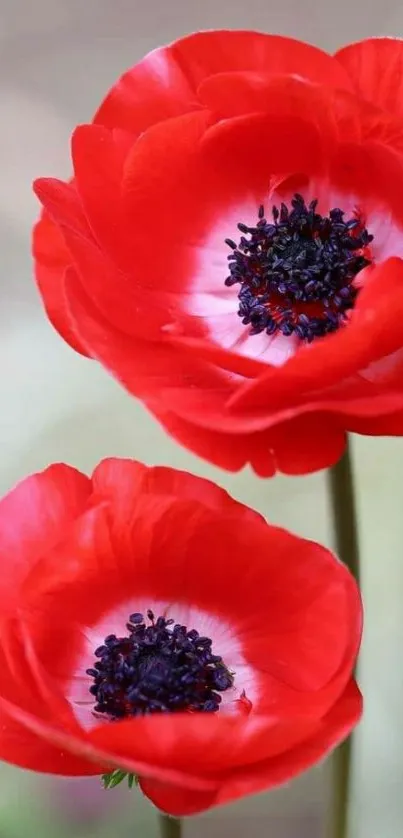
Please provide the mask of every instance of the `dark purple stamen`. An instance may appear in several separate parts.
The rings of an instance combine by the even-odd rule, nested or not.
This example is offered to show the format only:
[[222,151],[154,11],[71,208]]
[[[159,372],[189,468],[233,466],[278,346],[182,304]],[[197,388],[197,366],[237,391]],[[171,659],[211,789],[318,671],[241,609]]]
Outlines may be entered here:
[[106,637],[103,645],[95,650],[96,664],[85,671],[95,680],[89,691],[95,698],[94,712],[106,714],[113,720],[152,713],[183,711],[217,712],[222,699],[220,693],[232,686],[233,678],[224,664],[221,657],[213,654],[211,639],[170,620],[160,617],[155,620],[153,612],[149,610],[147,614],[150,625],[146,625],[143,615],[139,613],[131,614],[127,624],[128,636],[119,638],[112,634]]
[[265,332],[270,335],[280,332],[287,336],[295,334],[302,340],[308,342],[335,330],[346,321],[346,312],[353,308],[358,291],[352,282],[359,271],[371,263],[365,250],[374,238],[356,217],[345,222],[343,211],[337,208],[331,210],[327,217],[316,213],[317,199],[307,205],[301,195],[295,194],[291,202],[291,210],[283,203],[272,208],[273,221],[266,221],[264,206],[259,207],[257,224],[253,228],[239,222],[238,228],[242,235],[238,244],[230,238],[225,240],[232,252],[228,257],[230,274],[224,282],[228,286],[240,284],[238,313],[245,325],[251,325],[251,334]]

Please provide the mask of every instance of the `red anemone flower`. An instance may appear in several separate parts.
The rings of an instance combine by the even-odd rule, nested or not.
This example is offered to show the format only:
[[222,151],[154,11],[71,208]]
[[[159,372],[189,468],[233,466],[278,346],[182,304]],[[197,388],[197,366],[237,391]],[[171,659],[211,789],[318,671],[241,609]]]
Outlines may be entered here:
[[71,140],[75,179],[69,184],[53,179],[37,180],[35,189],[45,209],[34,235],[37,279],[48,315],[61,334],[75,349],[101,362],[131,393],[140,398],[176,439],[203,457],[227,469],[238,470],[249,462],[260,475],[309,472],[335,463],[344,449],[346,430],[367,434],[403,434],[403,103],[403,41],[381,38],[346,47],[333,57],[312,46],[291,39],[245,31],[213,31],[192,35],[151,53],[118,81],[99,109],[92,124],[78,127]]
[[323,547],[272,526],[210,482],[165,467],[149,468],[133,461],[109,459],[98,465],[90,479],[67,465],[57,464],[24,480],[0,502],[0,544],[2,567],[0,586],[0,758],[25,768],[63,775],[103,774],[117,770],[136,775],[143,791],[160,809],[173,814],[190,814],[281,783],[316,762],[348,734],[361,715],[361,697],[351,674],[360,641],[361,607],[357,586],[345,566]]

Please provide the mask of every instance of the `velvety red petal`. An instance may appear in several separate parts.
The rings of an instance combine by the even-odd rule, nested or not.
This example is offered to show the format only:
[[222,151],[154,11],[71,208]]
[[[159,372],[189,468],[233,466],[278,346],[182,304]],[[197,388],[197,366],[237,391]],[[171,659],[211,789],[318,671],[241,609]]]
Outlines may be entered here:
[[300,415],[290,421],[280,423],[270,429],[270,438],[275,457],[277,468],[280,472],[292,475],[305,474],[329,467],[339,460],[343,453],[346,443],[346,435],[342,424],[323,413]]
[[67,183],[55,178],[40,178],[34,181],[33,188],[35,193],[43,205],[50,218],[58,225],[74,231],[79,235],[92,239],[92,234],[83,210],[76,188],[72,182]]
[[383,416],[362,416],[350,415],[346,417],[348,422],[348,427],[354,432],[365,435],[378,436],[403,436],[403,411],[399,411]]
[[[84,211],[96,240],[103,250],[111,257],[118,268],[131,274],[135,271],[136,262],[130,226],[124,214],[121,198],[121,184],[124,162],[128,152],[127,144],[116,141],[116,132],[97,125],[82,125],[77,127],[72,136],[72,156],[74,167],[76,187],[80,197]],[[115,281],[121,294],[125,293],[125,303],[137,287],[133,278],[133,289],[127,277],[123,287],[119,272]]]
[[221,487],[209,480],[200,478],[187,472],[162,466],[148,467],[138,462],[128,459],[110,458],[102,461],[96,468],[92,476],[94,497],[112,501],[115,518],[117,513],[127,520],[137,498],[142,495],[164,495],[198,501],[202,505],[214,510],[219,514],[223,513],[232,514],[239,520],[248,519],[253,521],[262,520],[261,515],[235,500]]
[[[117,541],[113,538],[115,532],[109,503],[104,499],[91,497],[89,509],[70,525],[53,549],[49,549],[25,584],[22,600],[28,612],[38,612],[38,620],[31,629],[40,644],[40,657],[49,672],[56,676],[67,678],[78,648],[73,642],[74,631],[80,627],[94,624],[105,611],[110,611],[119,602],[126,598],[123,589],[123,582],[117,571],[121,566],[126,568],[126,585],[131,573],[131,557],[125,553],[124,535],[130,531],[131,519],[127,520],[125,531],[119,530],[121,555],[116,552]],[[139,545],[146,551],[149,546],[150,536],[144,523],[142,532],[139,531]],[[50,620],[53,627],[52,633],[46,630]],[[129,590],[134,585],[131,579]]]
[[177,348],[179,352],[185,352],[188,356],[190,353],[196,358],[202,358],[223,370],[231,372],[248,379],[255,378],[267,372],[268,364],[261,360],[237,353],[229,349],[225,349],[217,343],[211,341],[208,335],[201,337],[189,336],[185,334],[173,334],[168,334],[167,339],[169,343]]
[[198,86],[206,77],[222,72],[235,71],[253,71],[263,75],[296,74],[320,83],[325,79],[330,86],[350,88],[348,76],[329,55],[318,48],[292,38],[250,31],[222,30],[201,32],[181,39],[172,45],[172,49],[186,67],[194,86]]
[[[170,502],[168,497],[142,497],[135,506],[125,526],[120,526],[114,535],[119,573],[96,559],[98,571],[91,574],[92,592],[99,608],[102,599],[112,601],[114,588],[123,600],[133,584],[130,580],[136,579],[134,594],[145,596],[149,590],[157,600],[192,604],[221,618],[234,627],[242,639],[244,656],[259,672],[265,673],[270,680],[272,708],[278,694],[281,706],[293,699],[288,689],[309,690],[323,688],[340,670],[342,679],[350,671],[360,641],[361,609],[356,586],[348,573],[326,550],[255,520],[242,518],[235,527],[233,514],[222,514],[220,518],[191,500]],[[303,707],[310,698],[302,695],[298,698]],[[247,555],[254,555],[253,565],[244,562]],[[96,593],[96,578],[101,578],[100,591]],[[245,605],[253,601],[253,611],[249,612]],[[203,567],[203,574],[196,573],[197,567]],[[330,700],[328,695],[323,696],[324,703]],[[219,544],[220,562],[216,559]],[[184,519],[187,523],[186,531],[182,526]]]
[[[149,725],[143,723],[147,717],[120,723],[116,725],[102,725],[88,734],[81,730],[69,731],[24,709],[0,696],[0,712],[7,713],[22,730],[28,733],[26,741],[30,741],[29,734],[42,739],[62,752],[73,755],[65,761],[73,774],[100,774],[117,767],[131,772],[197,790],[207,790],[215,788],[216,782],[208,777],[204,778],[189,773],[187,764],[185,771],[170,765],[166,748],[168,728],[172,730],[172,719],[164,720],[169,723],[163,726],[161,741],[165,743],[165,753],[160,761],[152,761],[161,750],[155,736],[155,716],[152,720],[151,731]],[[32,768],[40,771],[42,767],[31,764]],[[56,770],[51,773],[59,773],[59,765],[55,765]],[[147,754],[147,742],[151,747],[151,751]],[[146,756],[144,761],[141,755]]]
[[[170,321],[170,314],[161,304],[161,299],[157,295],[145,297],[143,291],[133,278],[122,274],[113,262],[93,242],[65,229],[64,234],[75,265],[67,269],[65,276],[64,290],[68,301],[73,278],[77,287],[81,284],[83,288],[82,295],[91,299],[95,310],[115,328],[122,330],[122,336],[142,336],[150,339],[160,332],[160,328]],[[80,331],[80,324],[76,324],[76,328]],[[69,316],[72,310],[68,305]]]
[[[218,593],[223,587],[225,575],[231,565],[233,582],[229,586],[227,580],[229,619],[241,627],[245,656],[258,671],[264,671],[273,679],[271,697],[274,706],[277,687],[274,681],[289,685],[298,690],[318,689],[330,680],[342,666],[347,673],[357,652],[361,629],[361,609],[356,585],[342,566],[334,565],[333,557],[317,545],[299,540],[298,547],[289,535],[274,528],[251,528],[245,524],[231,536],[231,525],[222,522],[217,536],[220,540],[220,567],[209,567],[209,589],[201,578],[196,600],[202,607],[225,616],[225,607],[218,602]],[[207,553],[214,555],[212,529],[207,527],[200,541]],[[201,549],[194,542],[198,539],[194,535],[189,542],[189,553],[196,564],[202,560]],[[254,565],[246,571],[244,558],[249,550],[254,556]],[[244,603],[254,598],[254,614],[246,613]],[[182,580],[183,588],[191,599],[191,580]],[[281,695],[284,701],[292,701],[292,697]],[[298,699],[303,707],[304,698],[301,694]],[[242,579],[242,585],[238,586],[237,578]],[[348,649],[348,663],[345,658]]]
[[[267,78],[255,73],[220,73],[205,79],[199,89],[199,98],[208,108],[221,118],[233,117],[262,112],[272,117],[275,123],[281,118],[291,117],[295,120],[309,121],[311,127],[315,127],[329,156],[338,135],[338,127],[335,116],[332,92],[327,88],[312,84],[303,78],[291,76],[275,76]],[[290,167],[289,171],[299,170],[295,167]]]
[[164,773],[175,772],[182,778],[183,786],[207,791],[215,788],[220,777],[230,775],[232,771],[242,770],[253,763],[281,753],[311,735],[317,727],[317,719],[308,716],[291,718],[257,717],[246,721],[242,718],[227,715],[177,714],[173,727],[172,717],[160,715],[149,718],[145,716],[132,721],[124,721],[118,725],[102,725],[91,731],[90,738],[96,749],[104,753],[113,753],[117,763],[122,760],[123,764],[130,758],[152,765],[154,777],[161,779]]
[[198,108],[197,87],[207,77],[221,72],[250,71],[266,75],[285,73],[302,75],[312,81],[322,83],[324,77],[330,86],[349,88],[350,84],[348,76],[339,63],[318,48],[293,39],[248,31],[235,31],[223,30],[196,33],[179,40],[168,46],[152,52],[125,74],[112,89],[96,114],[95,121],[108,127],[120,127],[137,136],[151,125]]
[[156,123],[199,108],[196,96],[185,69],[175,59],[172,53],[172,49],[168,47],[155,50],[148,54],[145,58],[124,74],[112,88],[96,113],[94,122],[110,128],[120,128],[130,132],[133,137],[137,137],[150,126]]
[[234,472],[238,471],[250,462],[257,474],[261,477],[270,477],[275,474],[276,466],[268,435],[263,433],[257,434],[230,435],[217,429],[208,429],[200,426],[197,422],[191,423],[171,412],[164,412],[151,408],[154,414],[168,432],[181,444],[188,448],[196,454],[221,468]]
[[[184,295],[196,270],[209,232],[216,225],[222,214],[253,195],[257,205],[267,198],[268,185],[272,174],[292,170],[318,172],[324,164],[324,151],[321,135],[308,119],[260,114],[224,120],[212,126],[208,111],[180,117],[155,126],[139,138],[126,162],[123,186],[123,198],[127,214],[132,220],[133,236],[137,249],[137,269],[145,287],[169,295],[166,304],[172,306],[184,305]],[[155,246],[155,231],[152,225],[138,225],[138,218],[152,218],[158,206],[158,247]],[[298,144],[293,140],[297,132],[299,137]]]
[[23,480],[0,501],[0,552],[2,571],[0,583],[2,617],[12,610],[18,600],[21,584],[29,571],[43,554],[57,543],[62,536],[65,528],[69,526],[74,519],[82,513],[91,491],[91,484],[88,478],[72,467],[62,464],[56,464]]
[[[291,172],[300,172],[317,175],[324,169],[327,159],[325,144],[326,130],[321,130],[310,120],[309,115],[301,113],[296,116],[286,106],[285,110],[271,114],[252,114],[221,121],[209,128],[203,138],[202,147],[206,163],[213,172],[217,173],[216,167],[220,166],[219,174],[221,183],[225,182],[225,177],[234,190],[238,187],[238,194],[246,193],[248,188],[254,194],[266,197],[271,176]],[[295,143],[295,132],[298,132],[299,142]],[[237,179],[233,178],[233,171],[237,171]]]
[[34,713],[41,725],[44,721],[51,727],[65,726],[67,731],[77,732],[77,727],[68,704],[52,685],[47,673],[39,663],[33,646],[32,639],[26,626],[14,619],[1,627],[0,663],[2,675],[0,686],[0,759],[32,770],[65,775],[94,774],[97,770],[95,766],[75,756],[68,747],[64,748],[45,737],[37,730],[27,727],[19,716],[19,713]]
[[395,148],[393,138],[381,137],[380,141],[375,135],[375,140],[369,140],[358,143],[342,142],[332,162],[331,177],[334,186],[342,192],[357,196],[358,203],[366,207],[368,211],[379,212],[379,207],[387,207],[387,211],[391,214],[396,224],[403,226],[403,214],[401,202],[401,194],[403,187],[403,160],[401,148]]
[[[175,815],[188,814],[270,787],[289,779],[315,762],[347,735],[361,715],[361,698],[354,682],[350,682],[344,694],[323,720],[315,723],[308,723],[306,729],[307,735],[296,747],[287,748],[285,739],[283,749],[264,760],[260,755],[268,745],[266,738],[271,732],[270,726],[264,727],[257,721],[254,735],[247,737],[237,734],[238,721],[230,718],[179,717],[175,735],[172,739],[172,720],[161,717],[141,719],[98,728],[89,736],[73,736],[55,728],[0,698],[0,706],[18,719],[23,729],[37,735],[59,747],[66,748],[66,773],[99,773],[104,769],[99,765],[90,766],[93,759],[105,759],[104,765],[114,765],[142,774],[142,789],[160,809]],[[198,758],[195,764],[203,764],[204,778],[189,773],[190,754],[193,769],[195,752]],[[61,766],[48,761],[47,770],[58,773]],[[81,761],[68,756],[69,752],[81,754]],[[226,773],[219,779],[220,766],[226,766]],[[251,758],[255,750],[255,745],[259,746],[256,760]],[[31,739],[25,732],[27,745]],[[282,738],[278,734],[278,747]],[[41,770],[36,764],[29,766]],[[43,749],[41,756],[47,757]]]
[[[284,393],[281,394],[284,401],[279,404],[276,400],[276,387],[267,387],[267,397],[257,406],[249,406],[242,401],[242,406],[238,411],[237,404],[237,394],[224,405],[221,392],[212,390],[198,391],[186,391],[185,389],[171,388],[162,393],[161,400],[175,405],[175,412],[184,420],[209,431],[213,431],[218,428],[235,438],[241,434],[250,438],[259,434],[271,445],[271,432],[279,425],[305,415],[323,414],[332,416],[331,423],[345,430],[350,429],[344,417],[352,416],[378,417],[382,415],[395,414],[403,409],[403,391],[365,381],[360,375],[356,374],[332,386],[321,389],[298,393],[297,388],[288,394],[288,408]],[[266,376],[257,380],[256,385],[267,380]],[[244,391],[241,385],[240,394]]]
[[[96,308],[86,294],[83,286],[74,271],[68,271],[66,278],[65,290],[71,318],[91,356],[102,363],[131,393],[146,398],[152,396],[166,385],[175,384],[182,387],[185,380],[187,387],[191,385],[198,388],[216,387],[229,396],[232,388],[229,382],[218,369],[176,351],[166,339],[163,331],[157,331],[157,323],[150,309],[141,317],[136,317],[135,326],[137,330],[144,329],[149,341],[141,341],[114,328]],[[154,328],[154,334],[159,340],[151,340]],[[147,299],[145,298],[143,307],[147,308]],[[158,309],[154,313],[158,319]]]
[[399,39],[378,37],[366,40],[349,45],[336,52],[335,58],[347,72],[351,83],[359,94],[374,104],[400,117],[403,115],[403,40]]
[[[46,209],[60,229],[66,246],[70,254],[70,262],[74,264],[81,275],[88,295],[96,300],[97,307],[117,325],[129,333],[143,329],[149,334],[153,324],[152,314],[154,311],[157,326],[170,318],[158,305],[157,299],[152,306],[151,298],[146,302],[140,292],[138,285],[120,271],[110,258],[102,252],[96,243],[75,187],[54,179],[43,179],[35,183],[35,190]],[[145,308],[147,312],[147,320],[145,326],[144,318]],[[66,271],[67,277],[71,270],[71,264]]]
[[[333,465],[340,458],[345,446],[345,431],[343,422],[332,421],[330,417],[323,413],[312,413],[314,405],[312,411],[285,421],[273,416],[273,424],[264,432],[236,433],[229,431],[229,424],[225,423],[225,432],[221,432],[217,429],[224,423],[224,415],[223,411],[211,424],[216,424],[217,430],[197,424],[196,417],[193,422],[188,421],[172,412],[159,414],[158,409],[153,413],[168,432],[183,445],[210,462],[230,471],[237,471],[249,463],[259,477],[272,477],[278,470],[284,473],[294,475],[310,473]],[[240,428],[244,420],[239,421]]]
[[30,769],[35,771],[66,776],[75,776],[91,775],[99,773],[99,768],[94,764],[74,755],[71,751],[56,744],[52,744],[40,735],[29,730],[11,716],[4,708],[4,705],[0,697],[0,759],[25,769]]
[[[207,110],[169,120],[152,127],[135,143],[126,161],[123,182],[123,198],[126,212],[132,220],[133,235],[137,248],[146,236],[154,245],[143,254],[147,262],[147,270],[143,272],[146,286],[152,287],[154,263],[163,265],[164,248],[161,243],[171,236],[173,247],[183,241],[184,230],[190,229],[195,220],[189,213],[188,205],[181,203],[192,185],[201,189],[207,175],[199,151],[200,143],[213,119]],[[149,224],[139,224],[139,219],[154,217],[158,205],[158,249],[155,245],[156,235],[154,226]],[[217,181],[218,173],[211,171],[209,180]],[[165,271],[169,289],[172,281]],[[152,264],[150,264],[150,253],[152,253]],[[206,211],[201,207],[204,217]]]
[[[22,698],[22,706],[25,706],[25,710],[2,695],[0,697],[0,759],[23,768],[41,772],[63,775],[77,775],[94,774],[99,772],[99,767],[75,755],[69,747],[62,747],[47,737],[42,735],[42,731],[28,728],[19,717],[19,713],[30,712],[33,707],[38,717],[44,716],[50,724],[53,716],[54,707],[46,705],[37,690],[31,690],[29,684],[29,673],[27,662],[24,660],[24,674]],[[2,693],[5,688],[11,693],[19,688],[15,681],[15,671],[9,672],[2,658]],[[15,659],[12,664],[15,668]],[[7,678],[8,684],[4,683]]]
[[[100,492],[95,495],[94,503],[105,503],[89,511],[69,528],[69,537],[57,545],[36,582],[24,595],[25,608],[44,609],[41,626],[53,625],[53,632],[35,630],[42,660],[53,677],[71,670],[72,641],[67,642],[66,625],[91,625],[131,596],[195,606],[221,619],[233,629],[242,644],[243,654],[256,673],[263,687],[260,702],[269,701],[271,712],[292,713],[313,710],[323,713],[339,694],[353,665],[360,639],[361,609],[356,585],[345,569],[323,548],[265,524],[257,514],[249,514],[235,504],[219,514],[196,500],[144,492],[124,507],[124,501],[112,516],[113,500]],[[244,558],[251,555],[255,556],[252,564]],[[250,611],[246,603],[254,603]]]
[[73,328],[69,319],[64,297],[63,278],[66,267],[71,263],[71,257],[63,238],[58,228],[51,220],[47,214],[43,212],[40,219],[34,227],[32,247],[35,261],[35,275],[39,290],[49,319],[55,328],[69,345],[78,352],[84,355],[87,354]]
[[252,72],[222,73],[207,77],[201,84],[198,93],[200,100],[216,115],[225,118],[258,112],[266,112],[274,116],[294,114],[294,118],[306,118],[309,114],[310,122],[317,127],[330,159],[336,141],[356,143],[361,147],[363,141],[378,141],[400,153],[403,149],[400,120],[370,103],[343,89],[331,89],[324,78],[321,85],[313,84],[306,78],[294,76],[265,76]]
[[369,365],[373,361],[388,355],[401,347],[401,320],[403,312],[403,260],[392,258],[373,269],[358,299],[353,316],[348,326],[307,348],[302,349],[281,368],[274,370],[239,389],[232,401],[235,410],[261,408],[266,411],[287,406],[306,398],[310,391],[315,391],[320,401],[322,388],[329,388]]
[[265,763],[256,764],[248,776],[246,772],[244,777],[233,777],[220,790],[217,803],[227,803],[247,794],[256,793],[288,781],[321,760],[341,742],[345,739],[361,718],[362,712],[362,697],[355,681],[351,679],[340,699],[335,703],[326,715],[318,724],[316,733],[304,742]]
[[325,717],[317,722],[316,731],[303,742],[265,761],[257,761],[252,765],[246,765],[242,768],[233,770],[227,778],[223,778],[217,790],[209,792],[196,791],[177,786],[172,786],[155,779],[141,778],[140,783],[142,790],[158,808],[175,816],[183,816],[197,813],[216,805],[230,802],[246,795],[260,792],[282,783],[288,781],[320,760],[347,736],[360,719],[362,711],[362,698],[354,681],[350,681],[344,693]]
[[157,779],[152,779],[148,777],[139,777],[139,785],[144,794],[149,798],[160,811],[167,813],[174,817],[181,817],[193,815],[202,812],[211,808],[217,804],[219,790],[204,791],[189,789],[179,785],[171,785],[163,782]]
[[[156,719],[153,717],[151,727],[143,723],[145,717],[136,720],[124,721],[116,725],[102,725],[88,733],[78,728],[70,731],[19,706],[0,696],[0,712],[6,712],[23,729],[62,750],[81,758],[81,770],[77,759],[77,773],[86,774],[99,774],[116,767],[138,774],[164,780],[169,783],[179,783],[190,788],[205,790],[214,788],[216,784],[213,780],[191,775],[187,770],[183,771],[169,764],[168,754],[165,746],[165,758],[152,762],[156,755],[162,753],[155,736]],[[172,728],[172,719],[167,719],[168,725],[163,726],[162,739],[166,743],[167,728]],[[151,752],[147,754],[146,743],[151,745]],[[35,766],[35,770],[41,770],[40,766]]]

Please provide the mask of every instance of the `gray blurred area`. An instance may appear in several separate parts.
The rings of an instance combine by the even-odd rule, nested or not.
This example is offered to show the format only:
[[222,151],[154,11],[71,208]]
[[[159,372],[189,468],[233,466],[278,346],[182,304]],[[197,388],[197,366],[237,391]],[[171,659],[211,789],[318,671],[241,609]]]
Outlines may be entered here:
[[[369,35],[403,34],[403,9],[396,0],[384,0],[370,7],[366,0],[253,0],[202,0],[0,0],[0,436],[1,456],[0,491],[5,492],[18,478],[55,460],[65,460],[86,471],[105,455],[123,455],[180,467],[210,477],[228,488],[235,496],[264,512],[269,519],[330,545],[332,538],[324,475],[262,482],[248,471],[235,476],[218,471],[175,445],[139,404],[129,398],[99,367],[73,353],[54,333],[44,317],[32,280],[29,231],[38,209],[29,184],[38,175],[69,175],[69,136],[76,123],[88,121],[104,93],[122,71],[155,46],[199,28],[252,28],[300,37],[329,49]],[[403,833],[403,659],[402,654],[403,632],[403,441],[359,438],[354,441],[362,551],[366,628],[359,676],[366,700],[365,718],[356,736],[351,838],[399,838]],[[95,780],[56,780],[1,766],[0,771],[0,838],[24,838],[32,834],[49,838],[150,838],[157,834],[155,811],[139,795],[120,789],[104,794]],[[329,793],[329,766],[321,766],[284,788],[214,811],[186,823],[185,838],[325,838],[324,813]]]

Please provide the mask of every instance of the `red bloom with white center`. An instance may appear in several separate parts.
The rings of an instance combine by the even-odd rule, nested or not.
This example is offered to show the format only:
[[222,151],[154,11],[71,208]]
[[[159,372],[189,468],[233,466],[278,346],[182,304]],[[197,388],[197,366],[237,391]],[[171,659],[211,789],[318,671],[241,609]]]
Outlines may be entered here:
[[99,361],[148,407],[181,443],[222,467],[236,471],[249,461],[258,474],[303,473],[333,464],[343,452],[346,431],[368,434],[403,434],[403,137],[402,40],[377,39],[346,47],[333,57],[314,47],[290,39],[251,32],[215,31],[196,34],[153,52],[120,79],[107,96],[91,125],[77,127],[72,140],[74,179],[69,184],[53,179],[38,180],[35,189],[46,209],[34,235],[37,278],[48,315],[63,337],[77,350]]
[[148,468],[134,461],[113,459],[101,462],[90,479],[67,465],[55,465],[24,480],[0,502],[0,547],[2,566],[0,585],[0,758],[25,768],[65,775],[101,774],[116,769],[138,776],[143,791],[160,809],[173,814],[190,814],[284,782],[320,759],[349,733],[361,715],[361,697],[352,675],[361,633],[361,606],[357,586],[346,568],[323,547],[267,524],[261,516],[237,502],[212,483],[168,468]]

